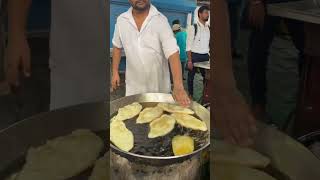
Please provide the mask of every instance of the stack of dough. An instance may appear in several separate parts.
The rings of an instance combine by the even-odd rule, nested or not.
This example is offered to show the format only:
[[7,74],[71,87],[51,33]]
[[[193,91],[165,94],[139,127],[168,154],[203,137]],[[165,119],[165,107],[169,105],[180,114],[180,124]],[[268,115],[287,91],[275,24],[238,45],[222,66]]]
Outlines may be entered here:
[[97,136],[89,130],[76,130],[69,135],[61,137],[48,141],[45,145],[35,148],[30,148],[27,154],[26,163],[21,171],[14,177],[11,179],[18,180],[64,180],[72,177],[80,173],[88,168],[93,165],[100,153],[103,147],[103,141]]
[[256,168],[264,168],[268,165],[270,164],[270,159],[255,151],[251,149],[247,148],[243,148],[228,144],[222,141],[217,140],[213,140],[213,147],[212,154],[213,162],[218,163],[230,164],[234,165],[238,165]]
[[110,160],[107,157],[107,152],[104,156],[96,161],[95,166],[89,179],[90,180],[107,180],[109,179],[108,174],[109,168],[107,166],[107,160]]
[[211,160],[211,166],[213,174],[214,179],[223,180],[275,180],[274,178],[263,172],[254,168],[264,168],[269,165],[270,161],[268,158],[251,149],[238,147],[218,140],[213,140],[213,148],[211,152],[212,159]]
[[213,163],[213,165],[211,165],[213,169],[212,171],[213,179],[220,180],[276,180],[276,179],[261,171],[255,169],[249,168],[245,166],[241,166],[226,164],[217,164]]

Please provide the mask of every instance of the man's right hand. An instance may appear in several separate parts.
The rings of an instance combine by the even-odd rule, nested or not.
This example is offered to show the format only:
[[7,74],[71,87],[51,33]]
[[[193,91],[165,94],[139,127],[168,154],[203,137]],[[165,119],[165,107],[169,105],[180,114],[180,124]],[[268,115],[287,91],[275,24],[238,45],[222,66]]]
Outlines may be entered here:
[[118,89],[116,88],[120,86],[120,78],[119,73],[113,73],[112,80],[112,89],[114,90]]
[[27,39],[25,35],[19,35],[21,36],[9,37],[9,38],[5,56],[6,56],[7,64],[6,79],[8,83],[12,86],[19,86],[21,80],[19,76],[21,70],[25,78],[26,77],[30,77],[31,73],[31,65],[30,58],[31,58],[29,45],[27,41]]
[[249,23],[255,28],[260,29],[264,26],[264,22],[266,14],[265,6],[262,0],[250,0],[249,7]]
[[189,70],[192,71],[193,67],[193,65],[192,61],[188,61],[188,64],[187,65]]
[[230,143],[242,146],[251,146],[254,142],[254,137],[257,131],[256,122],[249,109],[249,108],[241,94],[236,90],[229,91],[225,91],[220,93],[216,91],[217,95],[215,101],[213,102],[215,106],[213,116],[214,114],[214,125],[220,132],[224,139]]

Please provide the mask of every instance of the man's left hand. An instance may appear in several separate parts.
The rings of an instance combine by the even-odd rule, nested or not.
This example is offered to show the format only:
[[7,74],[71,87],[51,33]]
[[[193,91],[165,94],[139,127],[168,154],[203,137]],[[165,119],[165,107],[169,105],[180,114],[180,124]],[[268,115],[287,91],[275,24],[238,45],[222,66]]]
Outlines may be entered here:
[[188,96],[184,88],[174,88],[173,91],[173,97],[175,100],[176,101],[182,106],[186,107],[190,105],[191,101]]

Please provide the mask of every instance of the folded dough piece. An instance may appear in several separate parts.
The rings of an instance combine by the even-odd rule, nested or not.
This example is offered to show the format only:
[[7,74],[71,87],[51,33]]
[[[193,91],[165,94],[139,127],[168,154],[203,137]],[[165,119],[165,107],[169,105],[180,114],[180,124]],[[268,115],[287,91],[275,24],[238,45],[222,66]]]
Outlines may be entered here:
[[157,107],[149,107],[145,108],[142,112],[140,112],[139,116],[136,121],[138,124],[147,123],[148,123],[154,120],[155,119],[160,117],[163,113],[163,109],[161,107],[155,106]]
[[85,170],[93,164],[96,160],[103,147],[103,141],[97,136],[89,130],[76,130],[69,135],[56,138],[57,139],[49,140],[45,145],[35,148],[30,148],[27,154],[26,163],[21,171],[16,178],[16,180],[64,180],[74,176]]
[[18,173],[15,173],[11,175],[4,180],[16,180],[18,175]]
[[213,160],[214,163],[221,163],[228,164],[239,165],[256,168],[264,168],[269,165],[270,161],[270,159],[255,151],[251,149],[247,148],[238,147],[224,142],[219,140],[213,140],[213,147],[211,153]]
[[194,139],[189,136],[184,136],[176,135],[172,140],[172,148],[175,156],[183,155],[192,153],[194,150]]
[[157,106],[162,108],[164,111],[172,113],[177,113],[190,114],[194,114],[194,111],[190,110],[192,109],[186,108],[185,108],[181,106],[175,104],[165,103],[158,103],[158,105]]
[[162,136],[164,136],[169,133],[174,129],[175,123],[176,122],[174,118],[172,116],[164,114],[159,118],[156,119],[150,123],[150,132],[149,130],[148,138],[154,138]]
[[90,180],[109,180],[109,176],[107,175],[110,173],[106,172],[110,170],[107,167],[107,160],[110,160],[108,159],[107,158],[107,152],[104,156],[96,161],[95,166],[89,179]]
[[111,142],[115,145],[120,149],[124,151],[129,151],[133,148],[134,144],[134,137],[132,132],[128,129],[126,127],[125,123],[122,121],[116,120],[112,120],[110,126],[110,138]]
[[142,109],[142,105],[137,102],[135,102],[133,103],[128,105],[121,108],[119,108],[118,113],[115,118],[116,119],[122,121],[133,118],[134,117],[138,115]]
[[190,115],[186,114],[176,113],[174,113],[170,116],[174,117],[178,124],[182,125],[181,126],[195,130],[207,131],[207,127],[205,123],[205,122],[202,121]]
[[212,173],[213,179],[220,180],[276,180],[276,179],[261,171],[243,166],[232,165],[213,163],[212,165],[211,163]]

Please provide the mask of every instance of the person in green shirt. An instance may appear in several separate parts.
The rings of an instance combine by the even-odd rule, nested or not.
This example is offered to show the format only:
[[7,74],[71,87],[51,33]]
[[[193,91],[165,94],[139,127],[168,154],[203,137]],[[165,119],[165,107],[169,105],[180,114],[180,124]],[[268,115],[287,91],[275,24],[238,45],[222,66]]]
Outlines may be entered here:
[[[184,75],[184,72],[187,60],[186,43],[187,38],[187,34],[184,30],[183,32],[180,24],[173,24],[173,26],[172,28],[176,38],[178,46],[179,46],[180,50],[180,56],[182,71],[182,75]],[[183,79],[185,79],[184,76]]]

